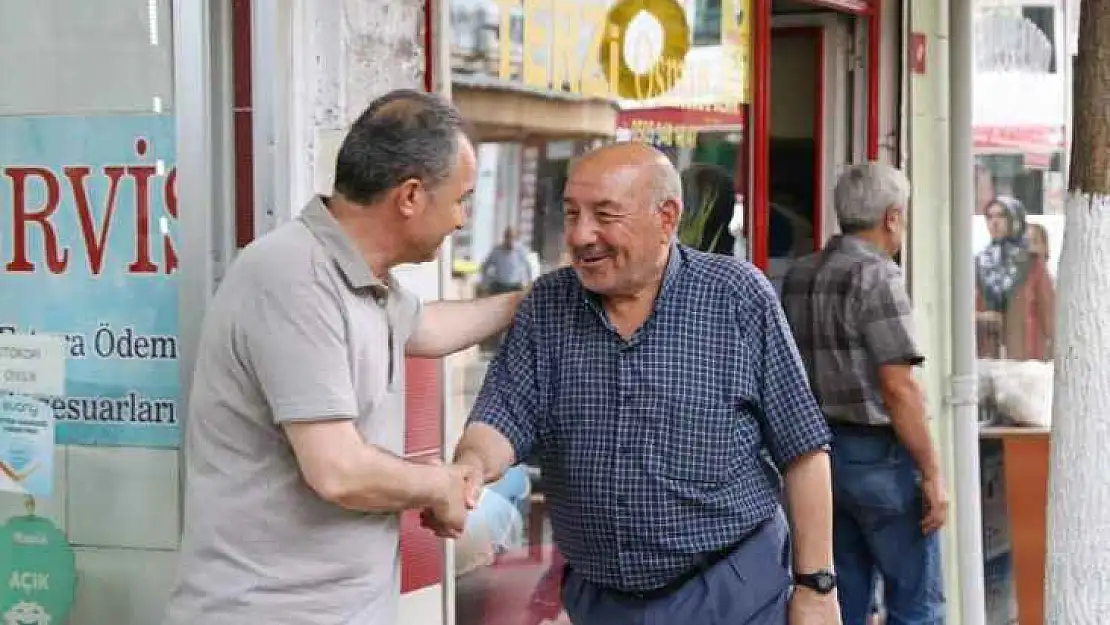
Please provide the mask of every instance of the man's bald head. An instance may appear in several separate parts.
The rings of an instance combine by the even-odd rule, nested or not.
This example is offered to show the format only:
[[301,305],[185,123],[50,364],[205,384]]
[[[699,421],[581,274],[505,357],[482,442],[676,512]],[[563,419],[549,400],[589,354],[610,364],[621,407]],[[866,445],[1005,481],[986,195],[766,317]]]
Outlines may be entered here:
[[682,208],[680,176],[664,154],[643,143],[617,143],[600,148],[583,156],[572,165],[564,195],[565,228],[566,244],[572,255],[572,265],[586,288],[603,296],[622,297],[654,292],[663,272]]
[[665,154],[648,144],[639,142],[618,142],[598,148],[580,157],[571,169],[571,174],[580,167],[587,166],[611,170],[627,169],[629,175],[635,175],[639,180],[636,188],[647,190],[650,208],[654,209],[671,199],[680,211],[682,207],[682,185],[680,175]]

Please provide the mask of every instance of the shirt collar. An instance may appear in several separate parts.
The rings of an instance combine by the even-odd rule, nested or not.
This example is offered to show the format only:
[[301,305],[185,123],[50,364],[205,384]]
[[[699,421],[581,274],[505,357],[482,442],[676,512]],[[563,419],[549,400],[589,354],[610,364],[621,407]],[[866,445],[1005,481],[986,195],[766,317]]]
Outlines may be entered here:
[[829,242],[828,247],[836,249],[845,249],[857,251],[864,251],[879,255],[885,258],[889,258],[889,255],[883,250],[877,246],[859,237],[852,235],[839,234],[832,237]]
[[680,271],[686,262],[686,249],[675,241],[670,247],[667,264],[665,270],[663,280],[660,289],[659,295],[657,299],[661,299],[672,290]]
[[365,260],[350,237],[346,234],[328,209],[322,196],[316,195],[308,202],[298,218],[317,239],[340,271],[351,289],[370,289],[379,297],[387,294],[392,280],[392,275],[386,283],[374,276]]

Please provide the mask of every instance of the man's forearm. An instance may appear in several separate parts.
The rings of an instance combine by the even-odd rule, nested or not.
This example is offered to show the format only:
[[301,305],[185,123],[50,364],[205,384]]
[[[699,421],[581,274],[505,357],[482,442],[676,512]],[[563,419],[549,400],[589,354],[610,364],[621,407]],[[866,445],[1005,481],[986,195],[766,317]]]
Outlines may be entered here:
[[521,291],[462,301],[439,301],[426,305],[421,313],[417,328],[406,345],[406,353],[411,356],[430,358],[443,357],[476,344],[506,329],[510,324],[517,308],[525,293]]
[[831,567],[833,563],[831,471],[828,454],[823,451],[816,451],[797,459],[788,468],[785,475],[787,504],[793,542],[795,572],[810,573]]
[[939,463],[928,426],[923,394],[915,381],[893,393],[889,393],[885,400],[895,434],[900,443],[904,446],[914,461],[923,478],[930,479],[936,478],[940,471]]
[[513,448],[508,439],[495,429],[483,423],[472,423],[467,426],[454,454],[454,461],[459,464],[467,464],[480,470],[486,483],[497,481],[512,466],[517,462]]
[[449,483],[443,467],[415,463],[396,456],[382,449],[367,445],[364,453],[351,461],[321,493],[326,499],[344,508],[367,512],[395,512],[432,507],[440,504],[448,494]]

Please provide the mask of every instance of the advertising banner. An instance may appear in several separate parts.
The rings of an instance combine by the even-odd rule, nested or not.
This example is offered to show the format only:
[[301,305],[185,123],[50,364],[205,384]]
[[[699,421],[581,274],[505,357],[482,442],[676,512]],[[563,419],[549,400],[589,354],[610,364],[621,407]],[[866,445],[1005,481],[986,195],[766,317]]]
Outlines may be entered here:
[[174,127],[172,115],[78,116],[0,117],[0,289],[0,335],[46,334],[64,337],[66,361],[65,394],[29,392],[52,409],[56,422],[56,443],[173,448],[180,444],[178,359],[178,294],[176,280],[177,257],[172,238],[177,214]]

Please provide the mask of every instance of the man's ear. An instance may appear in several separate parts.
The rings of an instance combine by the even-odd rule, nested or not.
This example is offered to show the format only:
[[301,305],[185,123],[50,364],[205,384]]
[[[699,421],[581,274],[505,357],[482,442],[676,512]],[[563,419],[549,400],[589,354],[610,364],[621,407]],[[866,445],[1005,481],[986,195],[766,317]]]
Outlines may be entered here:
[[888,230],[895,231],[899,222],[902,217],[902,212],[899,207],[892,205],[886,209],[884,216],[884,224]]
[[404,181],[395,188],[392,193],[399,211],[406,217],[411,217],[419,213],[423,208],[424,202],[421,201],[421,196],[425,191],[423,183],[418,178],[411,178]]
[[679,222],[681,215],[681,208],[678,202],[673,198],[669,198],[659,205],[657,209],[661,222],[663,233],[667,241],[671,240],[677,232]]

